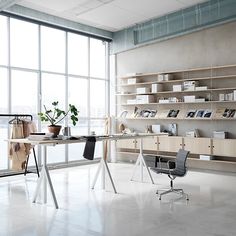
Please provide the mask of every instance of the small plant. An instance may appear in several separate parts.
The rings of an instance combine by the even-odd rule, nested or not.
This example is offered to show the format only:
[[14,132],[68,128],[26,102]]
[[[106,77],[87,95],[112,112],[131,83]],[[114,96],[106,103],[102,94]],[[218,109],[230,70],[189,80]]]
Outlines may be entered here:
[[78,115],[79,111],[77,109],[74,105],[69,104],[69,109],[66,111],[62,110],[58,108],[58,101],[56,101],[52,103],[53,108],[49,110],[47,109],[45,105],[44,106],[45,112],[41,112],[37,114],[39,115],[41,121],[45,121],[45,122],[49,121],[52,127],[56,125],[61,121],[69,114],[70,114],[70,119],[71,119],[74,126],[75,126],[78,120]]

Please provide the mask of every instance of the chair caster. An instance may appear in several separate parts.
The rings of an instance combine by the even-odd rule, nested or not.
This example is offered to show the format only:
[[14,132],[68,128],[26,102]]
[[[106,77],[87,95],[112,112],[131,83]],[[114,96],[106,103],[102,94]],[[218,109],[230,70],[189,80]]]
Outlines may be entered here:
[[159,197],[159,200],[161,200],[161,197]]
[[158,194],[158,190],[157,189],[156,194]]

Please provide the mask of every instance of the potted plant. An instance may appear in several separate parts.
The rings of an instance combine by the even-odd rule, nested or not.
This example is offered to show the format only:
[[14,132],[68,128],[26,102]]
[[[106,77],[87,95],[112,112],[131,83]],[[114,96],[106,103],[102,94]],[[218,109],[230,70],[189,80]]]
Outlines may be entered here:
[[62,126],[57,124],[62,121],[68,115],[69,115],[73,125],[75,126],[78,120],[78,115],[79,111],[78,110],[74,105],[70,104],[69,105],[68,111],[62,110],[58,107],[58,101],[54,101],[52,104],[53,108],[48,110],[44,104],[44,110],[46,111],[38,113],[39,116],[41,121],[50,122],[50,124],[48,127],[49,132],[54,134],[54,136],[56,136],[60,133],[61,127]]

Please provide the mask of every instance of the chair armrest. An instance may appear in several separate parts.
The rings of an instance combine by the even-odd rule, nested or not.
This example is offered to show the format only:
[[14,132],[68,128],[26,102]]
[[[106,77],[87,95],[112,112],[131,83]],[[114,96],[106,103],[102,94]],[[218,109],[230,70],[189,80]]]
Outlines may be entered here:
[[171,160],[169,160],[168,162],[167,160],[167,165],[168,169],[175,169],[176,163],[175,165],[175,161]]

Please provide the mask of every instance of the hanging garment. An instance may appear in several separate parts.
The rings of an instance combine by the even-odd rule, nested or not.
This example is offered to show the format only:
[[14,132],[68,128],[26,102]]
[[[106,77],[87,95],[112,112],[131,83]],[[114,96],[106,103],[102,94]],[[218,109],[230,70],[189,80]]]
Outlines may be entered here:
[[[12,161],[11,169],[17,171],[24,170],[27,158],[30,153],[30,149],[33,147],[29,144],[17,143],[10,143],[9,146],[9,157]],[[14,139],[20,138],[24,138],[28,136],[30,132],[34,132],[36,131],[36,127],[33,121],[21,121],[17,120],[17,121],[12,123],[11,132],[11,138]]]
[[[31,132],[32,133],[37,132],[36,125],[33,121],[29,120],[22,120],[23,126],[23,137],[25,138],[29,136]],[[30,144],[25,144],[26,152],[27,155],[31,154],[30,153],[30,148],[31,150],[34,146]]]

